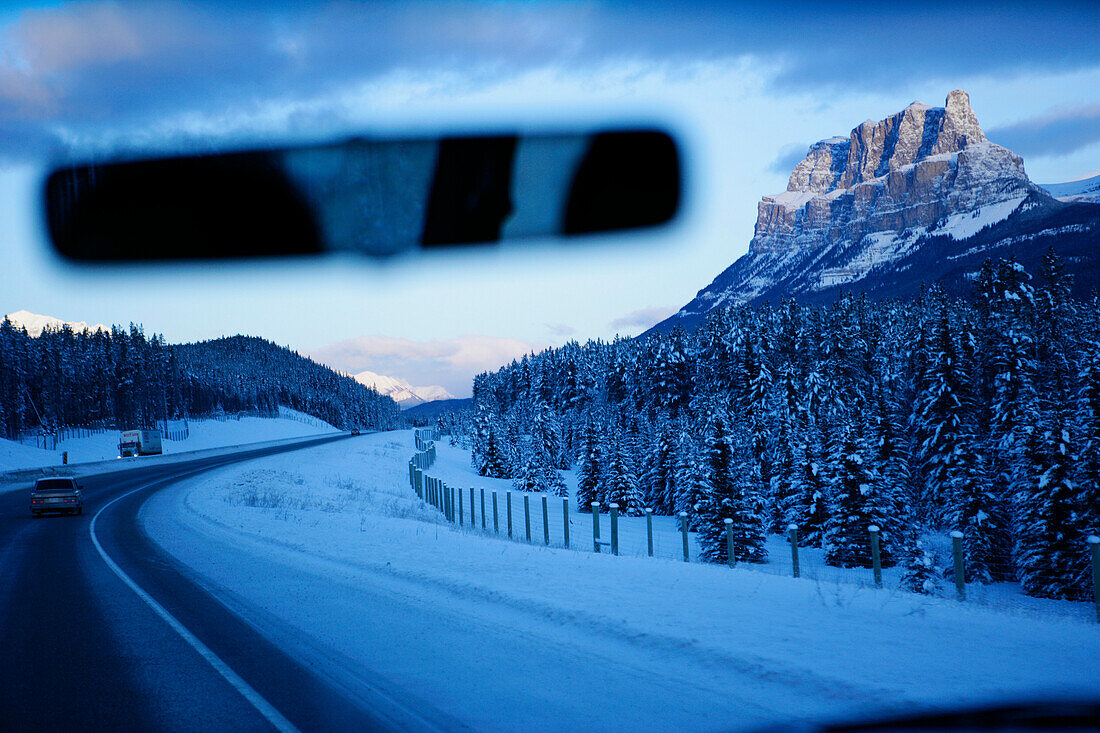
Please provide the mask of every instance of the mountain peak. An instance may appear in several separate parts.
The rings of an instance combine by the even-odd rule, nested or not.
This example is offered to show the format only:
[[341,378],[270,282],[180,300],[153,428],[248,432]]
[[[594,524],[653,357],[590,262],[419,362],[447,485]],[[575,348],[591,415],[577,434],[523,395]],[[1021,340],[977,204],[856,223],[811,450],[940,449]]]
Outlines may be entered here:
[[413,386],[405,379],[377,374],[371,371],[363,371],[352,376],[357,382],[373,389],[379,393],[390,397],[400,405],[403,410],[427,402],[455,398],[444,387],[437,385],[418,387]]
[[[675,323],[694,323],[715,308],[768,299],[820,300],[836,296],[842,288],[890,290],[882,283],[892,282],[891,296],[949,276],[961,284],[971,274],[963,269],[992,249],[1000,248],[997,256],[1014,255],[1023,262],[1034,254],[1030,248],[1056,243],[1068,252],[1084,247],[1080,262],[1096,258],[1084,243],[1100,226],[1095,209],[1077,209],[1062,216],[1061,204],[1027,178],[1021,156],[986,139],[964,89],[950,91],[942,108],[915,102],[885,119],[860,123],[845,137],[830,137],[813,144],[792,172],[785,192],[763,197],[758,205],[758,217],[748,253],[732,265],[677,314],[656,327],[663,330]],[[1016,223],[998,227],[1007,233],[1003,240],[987,231],[1010,219]],[[1088,201],[1067,189],[1065,195]]]

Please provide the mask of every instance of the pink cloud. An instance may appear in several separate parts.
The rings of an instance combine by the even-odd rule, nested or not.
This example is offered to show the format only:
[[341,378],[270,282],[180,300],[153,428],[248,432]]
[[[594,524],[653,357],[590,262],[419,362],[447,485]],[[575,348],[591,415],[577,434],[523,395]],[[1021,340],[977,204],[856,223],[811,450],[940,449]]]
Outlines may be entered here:
[[310,353],[311,358],[338,370],[352,374],[367,370],[383,375],[402,378],[414,384],[440,384],[458,397],[470,396],[473,377],[479,373],[494,370],[530,352],[542,350],[545,346],[518,339],[480,335],[466,335],[452,338],[422,341],[378,335],[368,335],[339,342],[317,349]]

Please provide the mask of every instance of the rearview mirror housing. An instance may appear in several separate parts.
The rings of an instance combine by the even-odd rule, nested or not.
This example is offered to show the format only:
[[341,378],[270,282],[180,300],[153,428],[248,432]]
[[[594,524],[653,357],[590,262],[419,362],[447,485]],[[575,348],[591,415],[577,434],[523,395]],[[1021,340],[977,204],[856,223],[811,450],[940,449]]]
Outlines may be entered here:
[[674,219],[681,205],[682,167],[678,146],[666,131],[650,129],[597,130],[582,134],[533,136],[512,134],[416,139],[348,139],[332,144],[69,164],[54,169],[45,180],[44,201],[47,227],[55,249],[66,258],[92,262],[260,257],[349,252],[380,258],[412,250],[638,229],[662,225]]

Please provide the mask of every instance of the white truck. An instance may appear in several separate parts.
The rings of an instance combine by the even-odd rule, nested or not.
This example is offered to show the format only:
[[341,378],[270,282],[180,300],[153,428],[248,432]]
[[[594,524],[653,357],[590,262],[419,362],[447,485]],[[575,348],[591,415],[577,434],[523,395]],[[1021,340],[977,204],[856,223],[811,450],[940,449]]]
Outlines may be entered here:
[[161,435],[160,430],[130,430],[121,432],[119,447],[119,458],[147,455],[157,455],[163,453]]

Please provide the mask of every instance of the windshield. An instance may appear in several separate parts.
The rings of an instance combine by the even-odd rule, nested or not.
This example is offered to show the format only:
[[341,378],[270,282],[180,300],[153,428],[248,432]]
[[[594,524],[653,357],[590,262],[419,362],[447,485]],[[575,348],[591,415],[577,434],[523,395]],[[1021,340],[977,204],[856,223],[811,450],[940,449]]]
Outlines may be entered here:
[[0,677],[0,728],[371,730],[748,730],[1100,699],[1100,18],[1096,2],[621,2],[616,0],[293,2],[45,0],[0,8]]
[[35,484],[34,491],[38,492],[61,491],[72,491],[75,487],[72,481],[67,479],[52,479],[48,480],[41,480]]

